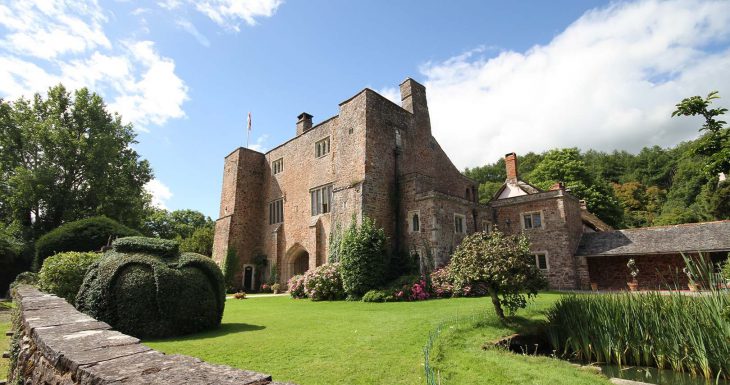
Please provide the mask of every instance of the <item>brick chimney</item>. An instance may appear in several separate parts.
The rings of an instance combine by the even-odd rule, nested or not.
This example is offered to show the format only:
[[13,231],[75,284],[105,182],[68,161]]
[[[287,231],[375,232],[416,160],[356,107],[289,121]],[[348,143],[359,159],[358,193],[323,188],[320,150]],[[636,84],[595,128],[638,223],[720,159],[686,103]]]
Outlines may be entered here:
[[518,172],[517,155],[513,152],[514,153],[509,153],[505,155],[506,172],[507,176],[507,181],[510,182],[516,183],[518,179]]
[[313,116],[303,111],[298,117],[296,128],[296,135],[298,136],[311,129],[312,127],[312,120]]

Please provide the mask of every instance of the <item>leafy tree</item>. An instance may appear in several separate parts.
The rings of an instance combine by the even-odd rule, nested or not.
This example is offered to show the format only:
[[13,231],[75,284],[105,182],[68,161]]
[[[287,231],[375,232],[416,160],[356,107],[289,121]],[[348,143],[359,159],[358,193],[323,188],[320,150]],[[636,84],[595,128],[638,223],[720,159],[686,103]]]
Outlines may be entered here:
[[713,91],[708,94],[706,98],[699,96],[694,96],[683,99],[680,103],[676,104],[676,110],[672,112],[672,117],[677,116],[692,116],[701,115],[706,121],[698,131],[706,131],[703,136],[699,139],[694,150],[696,154],[703,155],[708,157],[704,170],[711,177],[730,170],[730,129],[724,127],[727,122],[716,119],[728,110],[725,108],[709,108],[713,100],[720,98],[717,91]]
[[36,93],[31,100],[21,98],[14,102],[0,101],[0,191],[0,222],[7,224],[16,223],[22,230],[25,240],[33,240],[44,233],[66,222],[97,215],[105,215],[137,229],[150,199],[143,186],[153,177],[148,161],[142,160],[133,148],[136,136],[130,124],[123,124],[121,116],[109,113],[101,97],[85,88],[69,93],[61,84],[49,89],[46,98]]
[[195,230],[190,237],[182,239],[180,242],[180,249],[181,251],[198,253],[207,256],[212,256],[215,226],[211,225],[205,225],[207,226],[200,227]]
[[524,234],[507,236],[496,229],[490,233],[478,232],[467,236],[457,248],[452,257],[449,267],[449,271],[455,282],[455,291],[459,291],[465,285],[480,282],[485,283],[497,315],[502,321],[506,321],[503,306],[507,308],[510,314],[514,314],[518,309],[526,307],[528,299],[537,295],[537,291],[545,286],[546,282],[534,264],[534,259],[530,252],[529,243]]
[[529,181],[540,188],[547,189],[554,183],[559,181],[564,182],[575,196],[586,201],[588,209],[607,223],[613,226],[621,226],[623,219],[623,211],[611,188],[606,181],[594,178],[590,173],[577,148],[570,148],[566,149],[555,149],[547,152],[542,160],[530,174]]
[[354,217],[351,224],[342,237],[340,251],[340,259],[342,279],[344,288],[350,298],[359,298],[367,292],[379,286],[383,281],[386,270],[386,252],[385,247],[386,237],[383,229],[376,226],[374,221],[367,217],[363,217],[361,226],[357,225]]
[[159,237],[165,239],[185,239],[191,237],[196,230],[204,227],[214,225],[213,221],[202,213],[198,211],[188,209],[182,210],[176,210],[171,212],[163,209],[152,209],[145,218],[142,227],[145,234],[149,236]]

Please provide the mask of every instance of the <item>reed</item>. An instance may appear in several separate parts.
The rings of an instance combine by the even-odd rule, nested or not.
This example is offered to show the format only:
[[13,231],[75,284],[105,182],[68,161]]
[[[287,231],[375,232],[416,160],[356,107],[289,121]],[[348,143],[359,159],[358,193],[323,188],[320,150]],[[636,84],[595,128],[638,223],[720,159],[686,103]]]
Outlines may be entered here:
[[600,362],[623,365],[652,366],[700,375],[709,378],[730,378],[730,324],[724,317],[724,311],[730,304],[730,295],[720,291],[712,291],[697,295],[690,295],[676,291],[666,293],[657,292],[574,295],[563,296],[548,312],[548,335],[557,355],[586,362]]

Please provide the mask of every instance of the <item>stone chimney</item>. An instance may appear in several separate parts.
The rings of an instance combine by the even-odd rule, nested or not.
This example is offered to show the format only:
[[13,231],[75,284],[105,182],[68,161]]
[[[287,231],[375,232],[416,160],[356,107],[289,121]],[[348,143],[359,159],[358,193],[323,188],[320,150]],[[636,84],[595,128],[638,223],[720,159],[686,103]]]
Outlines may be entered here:
[[426,138],[430,139],[431,135],[431,131],[429,111],[427,102],[426,89],[423,85],[410,78],[408,78],[400,84],[401,104],[402,108],[412,113],[415,119],[416,130]]
[[514,153],[509,153],[505,155],[505,159],[507,179],[508,182],[516,183],[518,180],[518,170],[517,155],[513,152]]
[[312,127],[312,120],[313,116],[303,111],[298,117],[296,128],[296,135],[298,136],[311,129]]

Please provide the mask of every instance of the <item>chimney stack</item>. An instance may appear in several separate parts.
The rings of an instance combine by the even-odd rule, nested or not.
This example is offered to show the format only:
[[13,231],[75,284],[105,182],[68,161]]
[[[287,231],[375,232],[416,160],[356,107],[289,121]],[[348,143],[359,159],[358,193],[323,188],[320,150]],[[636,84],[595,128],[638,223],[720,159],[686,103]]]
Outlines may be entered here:
[[298,136],[311,129],[312,127],[312,120],[313,116],[303,111],[298,117],[296,128],[296,135]]
[[505,155],[505,159],[507,179],[508,182],[516,183],[518,180],[518,172],[517,155],[513,152]]

